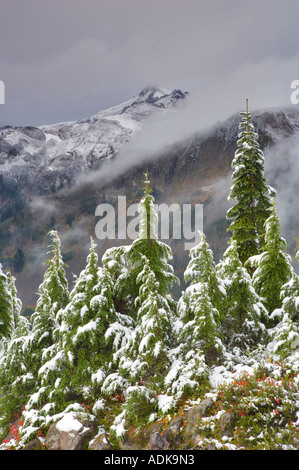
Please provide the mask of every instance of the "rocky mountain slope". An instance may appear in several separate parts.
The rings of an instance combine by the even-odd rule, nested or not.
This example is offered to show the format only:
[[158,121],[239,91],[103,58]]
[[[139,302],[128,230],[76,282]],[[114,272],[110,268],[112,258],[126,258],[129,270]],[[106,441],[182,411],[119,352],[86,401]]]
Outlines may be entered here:
[[122,145],[134,136],[149,117],[156,115],[158,120],[160,114],[171,111],[178,101],[184,99],[187,95],[178,90],[171,91],[154,87],[147,87],[138,95],[119,105],[100,112],[85,120],[61,123],[39,127],[14,127],[8,126],[1,129],[0,148],[0,173],[4,181],[17,182],[19,189],[25,186],[30,187],[31,194],[45,194],[56,191],[72,184],[77,176],[90,170],[95,170],[100,168],[104,160],[114,158]]
[[[132,164],[121,170],[118,164],[118,157],[124,146],[133,141],[149,119],[158,124],[160,119],[167,119],[180,111],[180,105],[187,99],[187,94],[179,90],[170,91],[155,87],[148,87],[135,97],[120,105],[98,113],[86,120],[62,123],[37,128],[29,127],[18,128],[8,126],[0,130],[0,257],[2,264],[12,270],[17,279],[17,287],[25,309],[33,307],[36,299],[35,293],[42,278],[47,247],[46,236],[48,229],[55,228],[61,237],[64,258],[69,267],[69,281],[84,266],[89,247],[89,237],[94,236],[100,254],[114,244],[128,244],[131,240],[98,240],[95,236],[96,217],[95,210],[99,204],[108,203],[117,209],[118,196],[126,196],[126,204],[138,203],[142,190],[142,173],[148,167],[154,196],[158,204],[203,204],[204,230],[217,258],[221,256],[227,239],[225,214],[228,208],[227,197],[231,181],[231,163],[237,144],[239,118],[238,114],[204,132],[199,132],[158,152],[151,160]],[[294,106],[288,109],[265,110],[253,112],[253,119],[266,160],[266,170],[269,181],[278,191],[279,206],[286,237],[292,250],[298,249],[299,220],[296,209],[298,186],[296,182],[297,153],[299,148],[299,110]],[[184,249],[183,240],[170,238],[167,242],[173,250],[175,270],[179,276],[186,265],[189,252]],[[107,163],[112,162],[111,171],[107,173]],[[113,168],[119,169],[114,175]]]

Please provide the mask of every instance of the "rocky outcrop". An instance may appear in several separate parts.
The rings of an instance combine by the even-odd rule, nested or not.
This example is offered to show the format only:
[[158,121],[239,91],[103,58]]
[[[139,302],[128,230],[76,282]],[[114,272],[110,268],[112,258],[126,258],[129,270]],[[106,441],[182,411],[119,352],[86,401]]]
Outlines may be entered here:
[[116,449],[127,450],[184,450],[196,448],[198,437],[196,430],[199,424],[201,418],[206,416],[215,406],[212,398],[205,398],[200,404],[175,417],[168,423],[166,419],[162,419],[152,424],[137,432],[135,429],[129,429],[125,437],[121,441],[116,444],[111,442],[110,438],[102,428],[97,432],[96,420],[94,416],[75,412],[66,413],[63,418],[56,422],[51,424],[42,444],[38,437],[27,443],[23,450],[38,450],[42,449],[49,450],[112,450]]
[[62,419],[55,423],[51,424],[51,425],[45,439],[45,446],[47,450],[83,450],[87,448],[88,444],[95,435],[96,428],[94,419],[91,417],[87,419],[78,413],[71,412],[65,415]]

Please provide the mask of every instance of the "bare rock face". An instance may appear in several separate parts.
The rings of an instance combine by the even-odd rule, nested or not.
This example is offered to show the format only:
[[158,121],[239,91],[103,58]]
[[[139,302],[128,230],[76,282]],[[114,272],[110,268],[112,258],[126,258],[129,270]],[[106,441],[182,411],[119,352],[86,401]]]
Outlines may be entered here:
[[95,437],[89,444],[88,450],[110,450],[113,448],[108,439],[105,432],[103,432]]
[[207,397],[202,400],[200,404],[193,408],[187,411],[185,421],[186,425],[182,434],[182,437],[185,443],[191,448],[195,446],[198,439],[198,437],[195,430],[201,418],[208,416],[209,411],[213,409],[215,405],[213,400],[209,397]]
[[166,438],[163,434],[158,433],[160,432],[155,432],[150,435],[150,442],[148,448],[150,450],[168,450],[169,448],[169,444]]
[[230,437],[233,435],[233,429],[236,417],[234,412],[230,411],[225,412],[220,419],[220,427],[221,437],[225,436]]
[[[122,444],[123,450],[142,448],[148,450],[171,450],[196,448],[199,437],[196,432],[196,429],[200,422],[201,418],[208,416],[211,410],[214,408],[215,404],[211,398],[207,397],[201,401],[201,403],[182,414],[173,418],[170,423],[165,426],[165,421],[163,420],[156,422],[151,426],[146,428],[146,431],[141,431],[132,437],[128,436]],[[139,446],[141,442],[143,445]]]
[[45,441],[46,450],[85,450],[89,442],[95,435],[95,425],[92,417],[83,417],[81,413],[70,412],[64,416],[61,420],[51,425],[47,434]]

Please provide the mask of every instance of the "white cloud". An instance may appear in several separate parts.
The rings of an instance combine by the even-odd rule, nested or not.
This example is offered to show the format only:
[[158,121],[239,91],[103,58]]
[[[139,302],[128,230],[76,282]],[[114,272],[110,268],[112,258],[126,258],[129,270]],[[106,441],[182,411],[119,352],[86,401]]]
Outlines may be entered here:
[[185,0],[108,0],[52,0],[50,5],[41,5],[39,0],[16,0],[12,2],[2,0],[2,7],[7,13],[0,17],[0,41],[6,44],[1,63],[1,78],[7,86],[7,98],[1,119],[1,123],[41,124],[85,118],[103,108],[133,96],[149,83],[156,83],[169,88],[180,88],[201,94],[201,111],[208,114],[214,93],[221,97],[217,105],[218,113],[224,110],[228,113],[226,96],[235,100],[239,107],[245,93],[251,93],[258,106],[262,98],[270,102],[285,99],[287,81],[297,79],[295,67],[299,32],[297,25],[299,3],[294,1],[256,0],[245,2],[238,0]]

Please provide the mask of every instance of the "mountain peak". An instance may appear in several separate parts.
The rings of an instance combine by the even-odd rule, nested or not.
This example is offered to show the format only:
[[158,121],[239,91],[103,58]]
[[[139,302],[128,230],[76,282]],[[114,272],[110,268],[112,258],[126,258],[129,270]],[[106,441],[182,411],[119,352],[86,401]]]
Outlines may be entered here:
[[143,88],[132,104],[146,103],[154,106],[162,108],[167,107],[173,105],[177,101],[186,97],[188,93],[185,93],[180,90],[176,89],[172,91],[166,88],[163,88],[156,85],[149,85]]
[[147,85],[139,94],[139,96],[143,98],[147,96],[154,95],[157,97],[159,97],[171,94],[172,92],[171,90],[164,88],[162,88],[157,85]]

